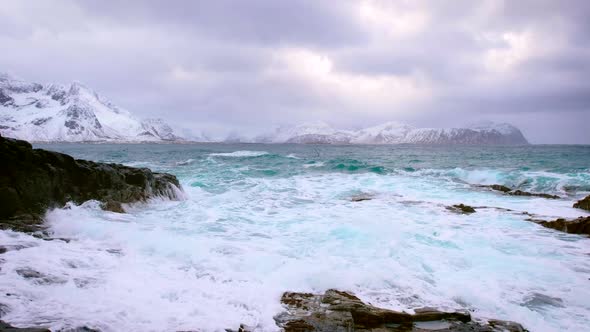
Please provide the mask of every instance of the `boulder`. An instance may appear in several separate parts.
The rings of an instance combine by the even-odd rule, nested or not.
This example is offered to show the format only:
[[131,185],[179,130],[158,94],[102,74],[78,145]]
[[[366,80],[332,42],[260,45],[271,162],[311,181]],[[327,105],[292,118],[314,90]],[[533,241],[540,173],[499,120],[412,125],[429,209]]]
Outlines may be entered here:
[[79,204],[89,200],[99,200],[105,209],[117,212],[124,212],[121,203],[129,203],[145,201],[152,197],[160,196],[179,200],[180,186],[176,177],[169,174],[153,172],[145,168],[136,168],[115,164],[109,164],[75,159],[65,154],[32,148],[31,144],[25,141],[0,137],[0,208],[0,227],[27,232],[33,232],[42,228],[42,216],[48,208],[62,207],[69,201]]
[[561,218],[552,221],[532,220],[545,227],[550,228],[564,232],[572,234],[581,234],[590,235],[590,215],[585,217],[580,217],[572,220],[568,220]]
[[502,192],[509,195],[516,196],[523,196],[540,197],[550,199],[559,199],[560,197],[556,195],[554,195],[543,193],[533,193],[520,190],[514,190],[506,186],[497,184],[492,184],[494,185],[482,185],[479,187],[489,188],[493,190]]
[[494,326],[490,323],[485,324],[472,321],[470,314],[466,311],[445,312],[432,308],[416,309],[414,314],[379,308],[365,303],[351,293],[331,289],[320,295],[316,294],[287,292],[280,298],[285,310],[274,317],[276,324],[286,332],[311,332],[315,331],[346,332],[350,331],[365,332],[408,331],[471,331],[475,332],[492,331],[526,331],[520,324],[512,322],[494,320]]
[[20,328],[14,327],[3,321],[0,321],[0,332],[52,332],[48,329],[42,328]]
[[466,205],[462,204],[457,204],[450,206],[447,207],[448,210],[455,212],[464,214],[468,214],[475,213],[476,211],[473,207]]
[[573,206],[574,208],[578,208],[590,211],[590,194],[583,199],[576,202]]

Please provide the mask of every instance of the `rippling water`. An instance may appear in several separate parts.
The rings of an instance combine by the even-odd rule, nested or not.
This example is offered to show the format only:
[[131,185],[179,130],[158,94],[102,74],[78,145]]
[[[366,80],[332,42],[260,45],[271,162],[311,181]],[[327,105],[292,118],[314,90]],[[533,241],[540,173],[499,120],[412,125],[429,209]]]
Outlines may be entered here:
[[[71,242],[41,240],[22,234],[0,231],[0,243],[25,245],[29,248],[3,253],[0,275],[1,302],[11,309],[1,318],[17,325],[43,325],[55,328],[85,325],[108,331],[165,331],[195,329],[213,331],[237,327],[241,322],[263,331],[276,331],[272,317],[281,310],[278,299],[284,290],[320,292],[332,287],[353,291],[374,305],[408,311],[421,306],[470,309],[475,318],[495,318],[519,321],[532,331],[584,331],[590,326],[590,238],[556,232],[526,221],[525,211],[547,218],[589,215],[571,207],[574,201],[590,193],[590,146],[469,147],[260,145],[256,144],[107,145],[50,144],[37,147],[68,153],[78,158],[119,163],[177,174],[188,198],[180,202],[159,201],[131,206],[127,215],[101,211],[94,202],[48,212],[47,218],[55,237],[68,238]],[[527,191],[551,193],[564,197],[558,200],[503,195],[474,185],[499,183]],[[459,203],[480,207],[474,215],[458,215],[447,210],[444,206]],[[30,267],[48,276],[44,279],[24,279],[16,271]],[[349,198],[363,193],[374,199],[355,203]]]

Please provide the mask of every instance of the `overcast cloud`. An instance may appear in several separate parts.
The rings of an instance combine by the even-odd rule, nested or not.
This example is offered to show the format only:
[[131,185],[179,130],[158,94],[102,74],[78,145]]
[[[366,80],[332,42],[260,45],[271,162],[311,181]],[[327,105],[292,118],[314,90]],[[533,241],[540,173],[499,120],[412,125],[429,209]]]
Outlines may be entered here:
[[170,122],[211,133],[243,132],[248,133],[265,131],[277,125],[323,120],[337,127],[354,128],[395,120],[418,126],[458,126],[481,120],[507,121],[517,125],[533,143],[590,143],[590,1],[499,1],[363,1],[274,0],[226,1],[41,1],[5,0],[0,7],[0,69],[30,81],[66,83],[77,80],[140,117],[162,117]]

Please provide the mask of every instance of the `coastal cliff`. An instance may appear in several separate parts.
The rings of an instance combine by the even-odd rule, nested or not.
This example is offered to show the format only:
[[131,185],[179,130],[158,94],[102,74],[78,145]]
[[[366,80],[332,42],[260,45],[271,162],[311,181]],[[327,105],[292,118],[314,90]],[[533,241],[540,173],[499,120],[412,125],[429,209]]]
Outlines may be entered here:
[[119,212],[125,212],[120,204],[145,201],[153,197],[166,197],[170,199],[180,199],[180,186],[176,177],[170,174],[156,173],[146,168],[134,168],[116,164],[108,164],[76,159],[65,154],[33,148],[29,142],[0,137],[0,201],[0,228],[29,232],[41,229],[43,215],[47,209],[61,207],[70,201],[79,204],[89,200],[101,201],[103,209]]

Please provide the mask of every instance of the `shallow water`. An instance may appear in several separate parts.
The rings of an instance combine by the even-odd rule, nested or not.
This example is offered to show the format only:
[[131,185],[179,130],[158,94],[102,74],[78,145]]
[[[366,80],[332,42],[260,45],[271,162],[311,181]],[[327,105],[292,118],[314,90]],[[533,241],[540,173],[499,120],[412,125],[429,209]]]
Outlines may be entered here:
[[[590,238],[556,232],[526,221],[525,211],[547,218],[589,215],[571,207],[574,201],[590,193],[590,146],[469,147],[259,145],[255,144],[120,145],[53,144],[36,146],[66,153],[81,158],[147,168],[177,174],[188,199],[178,202],[158,200],[130,207],[127,215],[101,211],[95,201],[49,212],[47,218],[54,236],[72,241],[47,241],[8,231],[0,231],[0,244],[25,244],[28,248],[1,254],[0,292],[7,295],[0,301],[11,309],[2,319],[17,325],[43,325],[55,328],[84,325],[108,331],[164,331],[198,329],[213,331],[239,327],[240,322],[263,331],[276,331],[272,316],[280,312],[279,297],[285,290],[320,292],[332,287],[349,290],[375,305],[407,311],[424,306],[471,310],[475,318],[495,318],[519,321],[532,331],[584,331],[590,324]],[[528,191],[558,194],[562,200],[507,196],[474,185],[498,183]],[[452,213],[444,207],[458,202],[481,208],[469,216]],[[17,272],[28,267],[45,274],[45,278],[27,279]],[[374,197],[371,201],[351,202],[350,198],[361,193]]]

